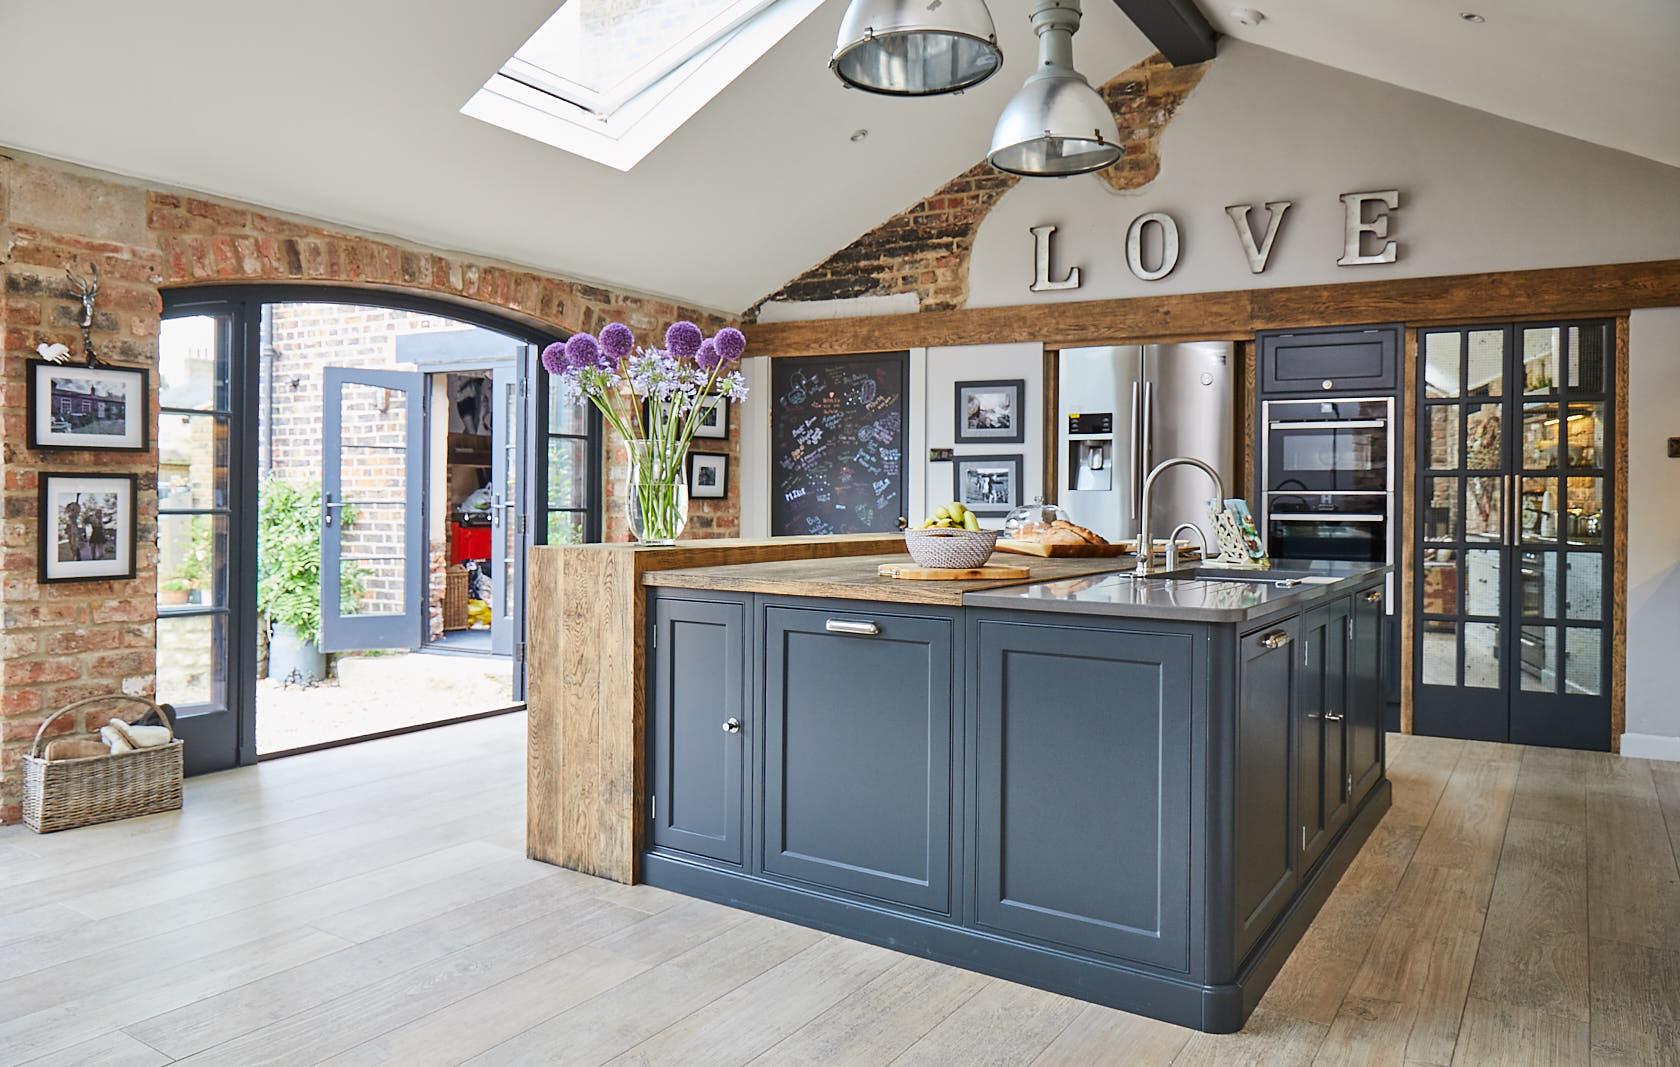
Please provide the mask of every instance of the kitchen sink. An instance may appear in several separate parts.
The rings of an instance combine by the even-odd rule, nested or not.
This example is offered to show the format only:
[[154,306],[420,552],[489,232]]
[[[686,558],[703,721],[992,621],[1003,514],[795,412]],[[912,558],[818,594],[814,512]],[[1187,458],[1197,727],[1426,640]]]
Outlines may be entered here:
[[1278,569],[1240,568],[1221,568],[1197,566],[1166,572],[1159,572],[1145,576],[1145,580],[1179,580],[1216,581],[1276,585],[1296,585],[1308,579],[1324,577],[1309,571]]

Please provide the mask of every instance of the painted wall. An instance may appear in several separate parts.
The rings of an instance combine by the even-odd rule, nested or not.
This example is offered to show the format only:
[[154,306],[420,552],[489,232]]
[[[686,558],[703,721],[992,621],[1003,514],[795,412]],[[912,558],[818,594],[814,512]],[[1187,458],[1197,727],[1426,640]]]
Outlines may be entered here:
[[[1680,252],[1680,170],[1254,46],[1226,39],[1219,56],[1161,136],[1161,176],[1139,189],[1119,193],[1095,176],[1022,182],[1005,194],[979,227],[969,269],[969,307],[1229,290],[1672,258]],[[1393,213],[1391,235],[1401,243],[1396,264],[1338,267],[1344,215],[1340,193],[1399,188],[1401,207]],[[1169,213],[1181,228],[1178,268],[1160,281],[1140,281],[1127,268],[1124,249],[1127,226],[1149,210]],[[1224,206],[1252,202],[1251,220],[1264,230],[1264,201],[1291,200],[1265,274],[1252,275]],[[1028,227],[1056,223],[1055,276],[1078,265],[1082,283],[1079,289],[1031,294],[1033,244]]]
[[[951,447],[957,456],[1021,454],[1023,458],[1023,503],[1043,495],[1043,346],[1019,343],[952,347],[929,347],[926,352],[921,382],[919,415],[924,431],[924,445],[914,456],[923,460],[925,511],[912,519],[925,519],[935,508],[953,499],[953,462],[926,463],[927,449]],[[956,444],[955,386],[958,381],[978,381],[1022,378],[1027,382],[1022,401],[1026,437],[1022,444]],[[1002,528],[1002,518],[982,519],[985,528]]]
[[1623,755],[1680,760],[1680,700],[1676,700],[1676,648],[1680,646],[1680,459],[1667,458],[1667,438],[1680,435],[1680,308],[1634,310],[1629,321],[1630,355],[1628,509],[1628,561],[1627,731],[1622,738]]

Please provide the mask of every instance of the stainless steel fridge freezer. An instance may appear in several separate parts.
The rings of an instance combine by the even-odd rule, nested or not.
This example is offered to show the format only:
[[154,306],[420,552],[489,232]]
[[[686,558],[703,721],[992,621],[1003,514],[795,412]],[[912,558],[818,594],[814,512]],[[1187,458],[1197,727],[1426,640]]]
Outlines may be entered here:
[[[1223,341],[1062,349],[1058,358],[1058,501],[1074,520],[1113,541],[1136,536],[1144,476],[1156,463],[1181,455],[1204,460],[1221,473],[1227,496],[1234,496],[1234,344]],[[1182,521],[1194,522],[1211,537],[1205,506],[1215,489],[1203,472],[1183,466],[1164,473],[1155,485],[1154,537],[1163,538]]]

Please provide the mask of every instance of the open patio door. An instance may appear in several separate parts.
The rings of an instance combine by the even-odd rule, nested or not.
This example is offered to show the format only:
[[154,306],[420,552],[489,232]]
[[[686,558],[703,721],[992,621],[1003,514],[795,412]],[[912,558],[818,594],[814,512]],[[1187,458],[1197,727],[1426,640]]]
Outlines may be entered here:
[[495,367],[491,374],[494,403],[492,421],[492,505],[491,509],[492,651],[500,655],[514,655],[522,638],[523,544],[525,537],[525,512],[520,464],[524,411],[523,388],[527,346],[521,346],[521,357],[514,364]]
[[423,497],[425,414],[423,373],[329,367],[324,369],[323,463],[322,478],[321,650],[325,652],[418,648],[427,614],[428,549],[424,531]]

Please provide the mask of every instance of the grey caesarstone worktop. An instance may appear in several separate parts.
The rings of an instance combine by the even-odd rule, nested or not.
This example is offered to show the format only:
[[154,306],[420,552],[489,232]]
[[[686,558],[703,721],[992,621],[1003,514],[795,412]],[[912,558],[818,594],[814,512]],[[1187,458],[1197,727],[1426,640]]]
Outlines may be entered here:
[[1241,623],[1287,610],[1298,610],[1346,592],[1355,585],[1390,568],[1380,564],[1337,561],[1274,561],[1271,578],[1242,568],[1222,568],[1214,564],[1191,564],[1173,573],[1241,574],[1256,581],[1193,577],[1135,577],[1129,572],[1102,574],[964,593],[964,606],[1192,622]]

